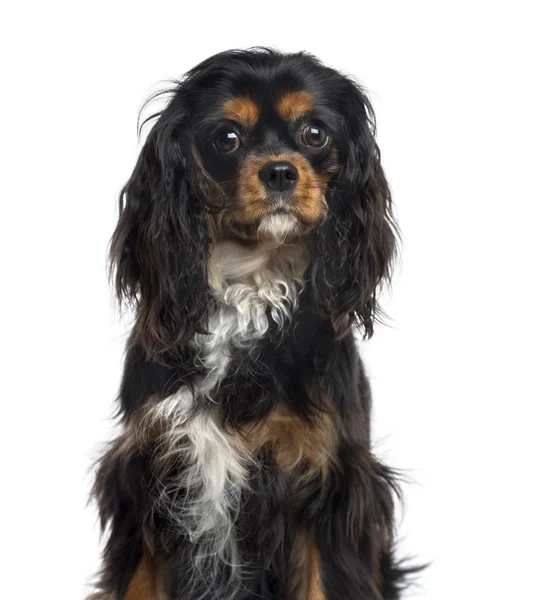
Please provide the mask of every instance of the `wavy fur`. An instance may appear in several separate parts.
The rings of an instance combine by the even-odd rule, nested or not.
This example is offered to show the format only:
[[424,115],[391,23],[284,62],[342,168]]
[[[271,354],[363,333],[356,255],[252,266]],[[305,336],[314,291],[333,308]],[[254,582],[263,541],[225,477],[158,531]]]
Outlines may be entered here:
[[[133,305],[136,319],[127,349],[119,403],[122,430],[99,461],[94,492],[107,538],[95,598],[114,600],[247,600],[255,597],[265,600],[399,600],[412,570],[394,557],[394,507],[399,495],[395,474],[375,458],[370,445],[371,391],[351,332],[354,325],[369,338],[381,313],[377,301],[379,287],[388,282],[398,240],[389,188],[381,165],[372,106],[359,85],[305,53],[283,54],[266,48],[220,53],[192,69],[171,91],[168,104],[157,116],[132,174],[121,194],[119,220],[110,245],[111,267],[119,300]],[[238,140],[228,153],[225,140]]]

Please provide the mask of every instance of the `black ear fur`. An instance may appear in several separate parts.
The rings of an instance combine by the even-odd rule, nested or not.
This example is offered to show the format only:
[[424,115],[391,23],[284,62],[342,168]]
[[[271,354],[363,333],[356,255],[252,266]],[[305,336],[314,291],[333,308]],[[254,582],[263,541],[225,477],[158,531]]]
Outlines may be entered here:
[[207,257],[209,239],[203,216],[204,204],[192,185],[194,161],[188,161],[191,155],[178,106],[179,98],[177,94],[169,108],[163,112],[147,138],[132,175],[122,191],[119,203],[120,213],[119,220],[111,241],[110,258],[119,299],[134,304],[136,311],[136,321],[133,333],[133,342],[141,345],[150,357],[164,359],[179,353],[196,332],[204,331],[208,310]]
[[347,79],[340,109],[344,119],[346,138],[338,149],[342,168],[337,178],[330,183],[327,198],[330,210],[327,220],[319,229],[317,237],[317,260],[312,267],[312,279],[322,310],[330,315],[335,329],[341,335],[345,335],[355,322],[359,325],[365,337],[370,337],[379,311],[376,298],[379,285],[390,277],[392,262],[396,253],[397,228],[393,218],[390,191],[380,161],[380,153],[375,140],[375,125],[373,109],[368,99],[358,86]]

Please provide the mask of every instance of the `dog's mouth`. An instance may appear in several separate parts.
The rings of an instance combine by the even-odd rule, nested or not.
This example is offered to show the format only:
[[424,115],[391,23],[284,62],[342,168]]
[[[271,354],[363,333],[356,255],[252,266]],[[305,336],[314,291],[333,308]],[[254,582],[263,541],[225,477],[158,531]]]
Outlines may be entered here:
[[318,225],[319,221],[309,222],[297,211],[288,205],[277,206],[273,205],[262,211],[256,211],[255,218],[244,219],[245,215],[241,210],[223,211],[209,216],[211,237],[218,239],[234,239],[250,244],[255,244],[261,242],[275,242],[279,244],[292,244],[298,242],[307,236]]
[[294,194],[291,194],[283,192],[273,192],[264,198],[264,202],[266,205],[267,214],[291,214],[295,211],[299,213],[300,197],[295,199]]
[[266,220],[275,216],[284,217],[296,221],[298,227],[303,230],[310,230],[324,220],[328,211],[325,196],[322,189],[317,188],[309,189],[307,194],[291,193],[260,194],[254,198],[246,198],[238,196],[233,204],[231,219],[243,224],[260,225]]
[[268,200],[261,201],[255,205],[250,205],[245,209],[239,208],[230,215],[230,222],[232,227],[239,227],[243,231],[249,231],[249,237],[264,240],[272,239],[278,242],[290,243],[306,236],[318,226],[325,219],[327,211],[323,209],[326,205],[324,196],[316,202],[315,207],[308,209],[307,203],[305,211],[300,199],[291,199]]
[[287,206],[283,205],[274,207],[273,212],[275,214],[292,214],[292,213],[291,209]]

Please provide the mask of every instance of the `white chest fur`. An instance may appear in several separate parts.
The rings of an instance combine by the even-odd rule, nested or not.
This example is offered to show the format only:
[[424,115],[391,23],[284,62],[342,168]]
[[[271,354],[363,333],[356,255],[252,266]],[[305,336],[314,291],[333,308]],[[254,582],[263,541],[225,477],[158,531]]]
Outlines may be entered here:
[[197,336],[193,343],[199,351],[200,361],[207,374],[201,386],[201,393],[210,394],[226,373],[233,348],[248,348],[267,332],[269,325],[269,315],[280,329],[289,322],[291,314],[296,306],[303,282],[303,276],[307,263],[307,252],[304,246],[299,245],[275,248],[269,245],[263,245],[252,249],[233,242],[221,242],[212,248],[209,264],[209,282],[217,303],[209,324],[210,335]]
[[[198,352],[198,362],[203,371],[193,392],[185,387],[155,406],[154,415],[167,422],[165,448],[160,460],[164,465],[182,463],[186,466],[180,480],[166,485],[162,491],[163,506],[183,534],[204,547],[199,564],[192,565],[193,569],[199,569],[208,583],[207,597],[233,598],[234,578],[240,573],[241,565],[234,536],[233,525],[242,490],[247,486],[247,468],[252,459],[239,437],[221,429],[212,411],[192,412],[197,396],[213,399],[215,390],[227,374],[234,349],[248,349],[268,331],[270,316],[280,329],[289,322],[303,285],[303,277],[308,261],[307,249],[301,245],[273,247],[266,245],[252,249],[232,242],[222,242],[212,248],[209,264],[209,283],[217,304],[209,322],[209,335],[197,335],[192,343]],[[228,579],[217,578],[221,561],[232,566]]]

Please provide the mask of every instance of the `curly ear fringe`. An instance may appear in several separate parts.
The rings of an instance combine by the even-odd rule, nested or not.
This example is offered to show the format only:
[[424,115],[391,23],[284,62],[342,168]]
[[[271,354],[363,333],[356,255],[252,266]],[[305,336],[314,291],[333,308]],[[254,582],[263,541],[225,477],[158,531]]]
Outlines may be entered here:
[[349,81],[349,93],[342,108],[343,114],[347,113],[349,128],[348,150],[343,159],[343,168],[339,178],[330,184],[327,198],[330,209],[328,218],[320,228],[316,239],[318,259],[312,267],[312,277],[321,310],[330,315],[334,328],[341,338],[346,335],[356,323],[366,339],[372,336],[375,323],[384,315],[378,306],[377,294],[381,285],[389,282],[397,248],[398,231],[393,215],[390,191],[380,161],[380,153],[374,137],[375,130],[374,113],[368,100],[360,89]]
[[142,346],[151,358],[172,361],[175,355],[179,356],[192,336],[199,332],[204,332],[209,310],[209,298],[207,278],[207,261],[209,238],[203,218],[204,203],[189,185],[188,169],[192,168],[184,157],[188,153],[181,150],[181,140],[177,128],[179,123],[169,121],[166,109],[150,133],[131,177],[122,191],[119,204],[120,210],[119,220],[111,241],[110,262],[118,298],[121,304],[130,304],[137,312],[132,341]]

